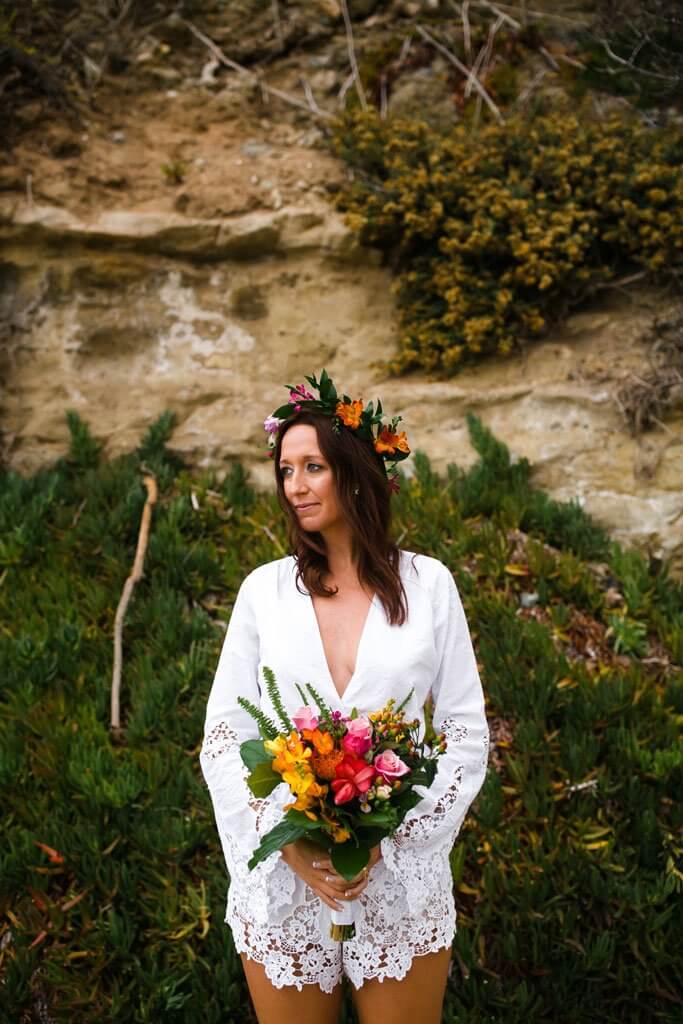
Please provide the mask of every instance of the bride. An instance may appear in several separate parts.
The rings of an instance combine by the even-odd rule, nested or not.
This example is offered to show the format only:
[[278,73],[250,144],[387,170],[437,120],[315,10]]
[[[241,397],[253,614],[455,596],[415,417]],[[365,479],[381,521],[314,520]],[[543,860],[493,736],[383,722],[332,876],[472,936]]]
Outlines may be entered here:
[[[247,575],[239,588],[209,697],[200,762],[211,797],[230,882],[226,913],[260,1024],[277,1024],[291,1016],[299,1024],[335,1024],[340,1012],[343,976],[349,978],[360,1024],[439,1024],[457,919],[448,854],[486,774],[489,736],[483,694],[464,611],[451,572],[440,560],[398,548],[390,536],[390,505],[397,478],[386,471],[409,453],[405,432],[398,430],[399,416],[385,424],[381,408],[339,395],[324,370],[319,380],[290,389],[290,401],[266,419],[279,501],[288,521],[291,555],[261,565]],[[266,799],[255,799],[246,785],[239,744],[257,735],[255,723],[236,701],[240,695],[274,714],[267,694],[259,685],[264,664],[274,669],[285,706],[292,712],[302,703],[295,684],[313,683],[333,710],[366,714],[413,691],[405,716],[424,722],[424,702],[433,700],[433,729],[445,733],[448,745],[433,784],[396,832],[373,849],[368,867],[350,883],[337,874],[324,851],[303,839],[290,844],[249,870],[247,863],[260,838],[282,818],[288,787],[279,785]],[[340,944],[330,938],[330,913],[353,900],[356,936]]]

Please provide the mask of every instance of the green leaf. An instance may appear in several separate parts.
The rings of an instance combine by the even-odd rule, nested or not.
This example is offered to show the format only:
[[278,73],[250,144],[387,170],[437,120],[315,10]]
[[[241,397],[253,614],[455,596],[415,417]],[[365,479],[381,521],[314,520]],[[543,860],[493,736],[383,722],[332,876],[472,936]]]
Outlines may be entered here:
[[279,419],[285,419],[289,417],[292,413],[294,406],[290,403],[285,404],[285,405],[278,407],[272,415]]
[[370,858],[370,848],[364,844],[357,846],[349,842],[334,845],[331,851],[331,861],[338,873],[348,881],[356,877],[368,863]]
[[302,837],[305,833],[303,829],[285,819],[268,832],[263,838],[247,863],[250,870],[274,852]]
[[276,786],[282,783],[283,779],[279,774],[273,771],[270,763],[258,763],[251,772],[248,778],[247,783],[251,791],[256,797],[261,798],[268,796]]
[[263,739],[260,740],[250,740],[243,742],[240,746],[240,753],[243,761],[248,768],[253,771],[256,766],[264,763],[271,764],[274,756],[265,750]]
[[291,809],[285,813],[285,819],[289,821],[294,825],[306,831],[322,830],[321,822],[318,820],[315,821],[307,817],[304,812]]
[[385,810],[373,810],[368,812],[363,815],[363,825],[370,825],[383,826],[389,828],[395,826],[397,814],[394,808],[388,808]]

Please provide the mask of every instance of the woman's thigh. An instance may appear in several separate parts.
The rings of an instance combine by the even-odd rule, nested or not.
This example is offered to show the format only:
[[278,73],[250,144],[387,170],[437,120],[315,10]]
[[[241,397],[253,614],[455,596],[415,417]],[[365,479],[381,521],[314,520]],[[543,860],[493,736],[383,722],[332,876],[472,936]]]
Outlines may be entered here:
[[444,997],[451,955],[451,947],[432,953],[416,956],[406,977],[401,980],[386,978],[381,981],[376,978],[367,980],[358,990],[351,989],[360,1024],[407,1024],[440,1024]]
[[283,1024],[283,1021],[294,1021],[298,1024],[337,1024],[341,1007],[342,993],[341,983],[329,994],[325,992],[316,984],[304,984],[301,990],[294,986],[275,987],[265,974],[265,967],[241,953],[241,958],[259,1024]]

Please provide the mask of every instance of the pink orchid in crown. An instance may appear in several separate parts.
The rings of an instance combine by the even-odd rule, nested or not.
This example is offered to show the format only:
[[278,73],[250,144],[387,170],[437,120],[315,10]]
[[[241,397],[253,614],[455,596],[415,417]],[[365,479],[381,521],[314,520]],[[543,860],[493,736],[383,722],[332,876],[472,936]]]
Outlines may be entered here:
[[334,778],[331,783],[331,787],[335,794],[334,801],[336,805],[349,802],[356,796],[362,796],[369,790],[376,774],[374,767],[362,759],[347,753],[342,761],[337,765]]
[[354,719],[346,720],[347,732],[341,742],[342,748],[348,753],[361,757],[372,747],[372,726],[368,718],[360,716]]
[[314,714],[311,708],[307,706],[303,706],[291,715],[295,728],[300,732],[305,729],[314,730],[318,727],[318,719]]
[[277,417],[273,416],[268,416],[263,423],[265,431],[269,434],[276,434],[279,428],[281,421]]
[[300,401],[314,401],[315,399],[313,395],[307,390],[303,384],[299,384],[290,391],[289,403],[294,404],[296,412],[301,411]]
[[384,751],[375,758],[374,762],[374,766],[377,772],[388,782],[392,782],[409,772],[410,768],[397,756],[393,750],[389,749]]

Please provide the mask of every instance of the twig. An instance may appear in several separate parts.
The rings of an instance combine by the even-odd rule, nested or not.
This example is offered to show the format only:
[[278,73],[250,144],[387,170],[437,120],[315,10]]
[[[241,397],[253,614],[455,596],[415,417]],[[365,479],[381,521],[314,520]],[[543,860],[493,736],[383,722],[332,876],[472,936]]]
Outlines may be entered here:
[[425,29],[418,25],[417,29],[424,39],[437,49],[467,77],[472,80],[474,87],[488,105],[500,125],[504,124],[505,120],[499,109],[472,70],[468,69],[461,61],[444,46],[433,38]]
[[[528,8],[524,9],[518,6],[499,2],[498,7],[526,14],[527,17],[545,18],[564,22],[581,27],[588,27],[588,22],[549,12],[532,10]],[[484,6],[493,9],[497,6],[488,0],[470,0],[479,6]]]
[[304,90],[308,103],[309,107],[314,114],[320,115],[325,113],[318,105],[309,82],[304,76],[300,76],[300,80]]
[[136,552],[132,571],[126,580],[115,616],[114,631],[114,656],[111,698],[111,729],[116,732],[120,732],[120,692],[122,661],[122,631],[125,614],[134,587],[143,574],[144,558],[148,541],[152,510],[152,506],[156,503],[158,494],[156,479],[150,475],[144,475],[143,482],[147,490],[147,497],[143,510]]
[[[234,61],[225,55],[221,49],[207,36],[193,24],[185,19],[181,19],[182,23],[207,47],[222,64],[251,78],[261,89],[263,95],[272,94],[290,104],[312,113],[310,106],[306,103],[275,87],[265,84],[259,75]],[[335,115],[318,107],[316,116],[326,119],[333,120]]]
[[[490,1],[485,3],[482,5],[487,7],[495,13],[498,17],[503,19],[508,24],[515,29],[519,29],[522,27],[520,22],[515,19],[510,15],[502,11],[499,6],[489,0]],[[478,0],[474,0],[475,4]]]
[[[607,40],[603,37],[597,36],[597,40],[603,47],[610,57],[625,68],[636,73],[667,81],[677,81],[677,77],[674,75],[660,73],[633,65],[631,59],[627,60],[618,56],[611,48]],[[613,69],[606,68],[606,71],[611,74],[620,73]]]
[[461,9],[461,18],[463,25],[463,40],[467,61],[471,66],[472,60],[472,54],[471,31],[468,12],[469,0],[465,0]]
[[400,68],[406,59],[412,44],[412,34],[404,39],[401,50],[397,62],[396,67]]
[[351,71],[340,87],[337,99],[338,106],[343,107],[345,96],[348,90],[354,82],[354,75]]
[[472,84],[479,71],[479,67],[483,65],[483,70],[481,75],[482,81],[486,76],[492,53],[493,40],[496,33],[503,22],[499,17],[489,31],[486,42],[482,47],[472,68],[473,75],[466,84],[464,95],[466,99],[471,94],[472,88]]
[[386,73],[382,73],[380,76],[380,118],[385,120],[387,112],[387,104]]
[[275,31],[281,50],[284,50],[285,46],[281,20],[280,16],[278,0],[271,0],[271,2],[275,27]]
[[364,112],[367,111],[367,103],[356,59],[351,20],[349,14],[348,9],[347,0],[340,0],[345,26],[349,58],[360,103]]
[[34,202],[32,186],[32,174],[27,172],[25,185],[26,189],[26,200],[28,205],[33,206]]

